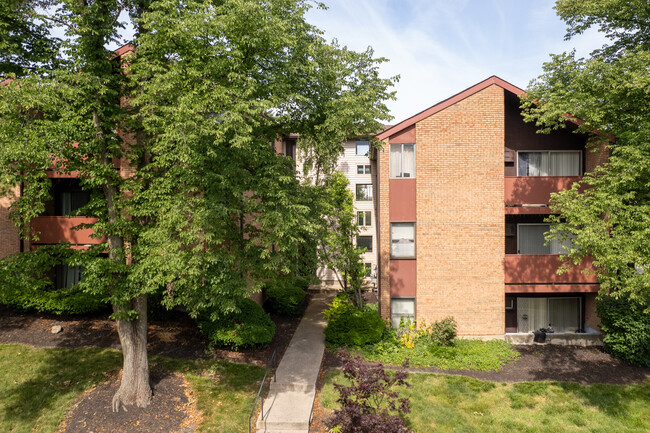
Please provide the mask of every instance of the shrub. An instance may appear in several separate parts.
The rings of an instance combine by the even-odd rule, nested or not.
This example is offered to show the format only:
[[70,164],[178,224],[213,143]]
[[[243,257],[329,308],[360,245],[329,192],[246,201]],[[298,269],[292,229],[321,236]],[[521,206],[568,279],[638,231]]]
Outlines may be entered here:
[[332,302],[328,305],[328,309],[324,311],[323,314],[326,320],[330,321],[339,317],[345,314],[352,312],[355,308],[349,301],[346,297],[337,295]]
[[[342,350],[338,355],[343,361],[343,375],[350,382],[349,386],[333,383],[334,388],[339,394],[338,402],[342,408],[334,411],[333,417],[327,421],[327,427],[333,431],[344,433],[405,433],[409,431],[399,413],[405,414],[410,412],[410,403],[408,398],[398,398],[398,394],[392,387],[397,386],[409,386],[406,380],[409,374],[401,369],[392,374],[386,373],[382,364],[367,364],[359,355],[352,357]],[[408,368],[408,360],[401,367]]]
[[603,340],[605,350],[613,355],[634,364],[650,366],[650,314],[643,311],[650,305],[631,300],[628,295],[621,295],[617,298],[611,295],[599,296],[596,303],[598,316],[602,319],[600,326],[605,334]]
[[22,293],[14,291],[7,293],[0,297],[0,302],[24,310],[35,310],[41,312],[47,312],[59,315],[66,314],[82,314],[92,312],[107,307],[107,303],[97,295],[86,293],[74,287],[71,289],[35,289]]
[[295,316],[299,314],[305,298],[306,293],[301,287],[297,285],[297,279],[284,279],[267,287],[266,294],[268,298],[265,304],[269,310],[278,314],[285,316]]
[[359,347],[368,344],[376,343],[381,339],[386,327],[380,316],[376,311],[368,310],[353,309],[343,313],[337,317],[330,319],[325,331],[326,341],[337,346],[343,346],[347,345]]
[[265,347],[269,345],[275,335],[275,324],[261,306],[249,299],[245,299],[239,306],[240,311],[220,316],[213,320],[206,313],[198,318],[198,326],[201,331],[208,339],[211,346],[231,348],[235,350],[246,348]]
[[438,345],[447,346],[452,344],[457,335],[457,323],[453,317],[447,317],[439,321],[436,321],[428,327],[423,335],[429,342]]

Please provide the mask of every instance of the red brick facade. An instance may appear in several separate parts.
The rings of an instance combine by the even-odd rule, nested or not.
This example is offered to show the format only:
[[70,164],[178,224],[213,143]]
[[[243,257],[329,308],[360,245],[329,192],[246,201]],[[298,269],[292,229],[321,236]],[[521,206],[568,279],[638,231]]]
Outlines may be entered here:
[[[429,323],[451,315],[457,320],[459,335],[487,337],[501,335],[508,329],[507,321],[514,317],[516,330],[516,297],[580,297],[582,323],[594,327],[598,324],[594,303],[598,285],[578,272],[574,282],[570,274],[558,279],[554,269],[538,273],[532,264],[558,264],[557,255],[518,255],[508,251],[518,245],[507,225],[541,224],[548,213],[548,197],[553,190],[578,179],[564,176],[517,177],[517,161],[503,156],[519,152],[562,151],[581,152],[581,167],[589,171],[607,159],[607,150],[596,153],[584,150],[585,138],[566,130],[550,136],[535,135],[534,127],[524,123],[519,114],[517,95],[524,92],[495,76],[393,127],[378,136],[385,143],[378,157],[379,223],[380,243],[380,296],[382,317],[391,318],[391,299],[415,299],[415,319]],[[416,209],[412,219],[416,228],[415,241],[416,249],[415,266],[403,266],[408,259],[391,258],[391,223],[410,220],[403,215],[412,207]],[[390,143],[415,143],[415,179],[390,179]],[[515,309],[508,314],[506,307],[506,293],[514,301]],[[507,259],[509,267],[508,274],[504,267]],[[407,192],[410,184],[415,191]]]

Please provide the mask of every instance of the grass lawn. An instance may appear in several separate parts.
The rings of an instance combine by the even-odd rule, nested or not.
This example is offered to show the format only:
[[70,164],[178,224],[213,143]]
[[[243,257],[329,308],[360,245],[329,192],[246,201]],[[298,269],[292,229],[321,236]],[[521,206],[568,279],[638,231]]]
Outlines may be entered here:
[[[627,433],[650,432],[650,383],[623,386],[598,384],[585,386],[573,383],[555,382],[527,382],[511,384],[490,382],[459,376],[424,374],[411,374],[408,381],[413,387],[401,391],[402,396],[409,396],[411,403],[411,413],[406,416],[409,428],[417,433],[436,432],[514,432],[518,433],[533,432],[537,433],[578,432]],[[337,371],[330,371],[327,377],[321,397],[322,404],[329,409],[335,409],[337,395],[332,386],[332,381],[343,382],[342,374]]]
[[408,358],[411,366],[418,366],[422,367],[429,366],[447,369],[498,370],[505,364],[514,361],[521,355],[512,349],[509,343],[499,340],[483,341],[463,339],[455,339],[452,346],[445,346],[427,345],[419,341],[411,348],[405,347],[393,338],[389,337],[377,343],[359,348],[358,352],[368,361],[376,361],[389,365],[400,365]]
[[[67,349],[37,349],[17,344],[0,345],[0,432],[54,432],[75,398],[86,390],[98,384],[121,367],[122,356],[120,351],[95,348]],[[197,431],[244,432],[248,431],[248,415],[265,369],[258,367],[228,363],[223,361],[204,361],[178,360],[159,357],[151,357],[151,368],[164,368],[184,374],[195,393],[198,409],[203,411],[203,421]]]

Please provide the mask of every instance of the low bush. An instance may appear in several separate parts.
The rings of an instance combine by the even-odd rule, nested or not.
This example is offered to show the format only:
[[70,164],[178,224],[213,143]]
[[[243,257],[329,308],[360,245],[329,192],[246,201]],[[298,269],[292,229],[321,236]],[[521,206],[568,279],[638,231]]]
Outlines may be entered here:
[[650,366],[650,313],[644,312],[650,305],[631,300],[628,295],[619,295],[618,298],[611,295],[602,295],[597,300],[597,313],[601,320],[600,326],[605,335],[603,339],[604,349],[613,355],[634,364]]
[[211,346],[215,347],[226,347],[234,349],[265,347],[269,345],[275,334],[275,324],[261,306],[249,299],[245,299],[239,306],[240,311],[220,316],[212,321],[209,313],[205,313],[197,319],[199,329],[208,339]]
[[284,316],[296,316],[300,313],[306,294],[303,288],[299,287],[300,281],[296,278],[288,278],[269,285],[266,290],[267,300],[265,304],[268,310]]
[[61,315],[68,314],[82,314],[92,312],[107,307],[107,302],[104,301],[97,295],[86,293],[76,288],[70,289],[35,289],[21,293],[16,291],[6,292],[0,297],[0,303],[12,306],[19,309],[28,311],[33,310]]
[[351,346],[358,347],[374,343],[380,341],[385,330],[386,326],[381,317],[376,311],[368,310],[361,310],[353,308],[345,312],[330,319],[325,330],[326,341],[331,344],[341,347],[346,345]]
[[337,295],[332,302],[328,304],[328,308],[325,310],[323,314],[326,320],[329,321],[333,320],[345,314],[352,312],[355,308],[349,301],[346,297]]
[[437,345],[447,346],[452,345],[457,333],[457,323],[453,317],[447,317],[443,319],[435,322],[425,329],[421,336],[423,338],[430,343]]

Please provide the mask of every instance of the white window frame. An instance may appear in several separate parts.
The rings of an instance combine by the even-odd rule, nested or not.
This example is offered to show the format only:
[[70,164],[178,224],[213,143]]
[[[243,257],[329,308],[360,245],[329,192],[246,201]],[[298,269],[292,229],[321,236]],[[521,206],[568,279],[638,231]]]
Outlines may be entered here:
[[549,171],[550,169],[550,153],[557,153],[559,152],[564,153],[571,152],[580,154],[578,172],[578,176],[581,176],[583,172],[583,154],[582,150],[518,150],[516,156],[516,173],[517,177],[568,177],[566,176],[519,176],[519,153],[545,153],[549,154]]
[[[369,156],[370,154],[370,142],[366,140],[359,140],[355,141],[355,154],[361,156]],[[367,144],[368,146],[368,151],[365,153],[359,153],[359,145],[362,144]]]
[[[549,223],[517,223],[517,255],[535,255],[537,254],[520,253],[521,248],[520,247],[520,239],[521,241],[520,232],[520,226],[548,226],[550,232],[551,224]],[[549,253],[543,255],[564,255],[568,253],[568,251],[558,252],[560,253],[555,253],[551,252],[551,245],[548,245]]]
[[[389,178],[394,179],[415,179],[417,175],[416,156],[416,143],[389,143],[389,174]],[[390,173],[392,172],[391,168],[393,163],[390,156],[391,152],[391,146],[400,144],[401,148],[401,152],[400,150],[401,156],[400,160],[402,165],[400,168],[400,176],[393,177]],[[404,163],[404,145],[413,145],[413,171],[412,176],[406,177],[403,176],[404,170],[403,171]]]
[[[372,211],[357,211],[357,225],[360,227],[371,227],[372,225]],[[363,218],[363,224],[358,224],[359,220],[359,214],[363,214],[362,220]]]
[[[414,222],[391,222],[389,224],[390,258],[393,259],[399,259],[397,260],[403,259],[407,260],[412,259],[416,259],[417,255],[417,224]],[[413,224],[413,246],[414,252],[412,256],[395,256],[393,253],[393,237],[392,232],[393,234],[392,228],[394,224]]]
[[[355,184],[355,201],[362,201],[364,202],[373,201],[373,185],[364,183],[363,184],[359,183],[360,184]],[[369,192],[368,196],[370,198],[366,200],[360,199],[358,198],[359,194],[358,193],[358,187],[360,186],[365,186],[369,187]]]
[[356,241],[357,247],[359,246],[358,242],[359,238],[370,238],[370,246],[369,250],[367,247],[365,253],[372,253],[374,250],[373,246],[374,244],[374,236],[370,235],[357,235],[357,237]]

